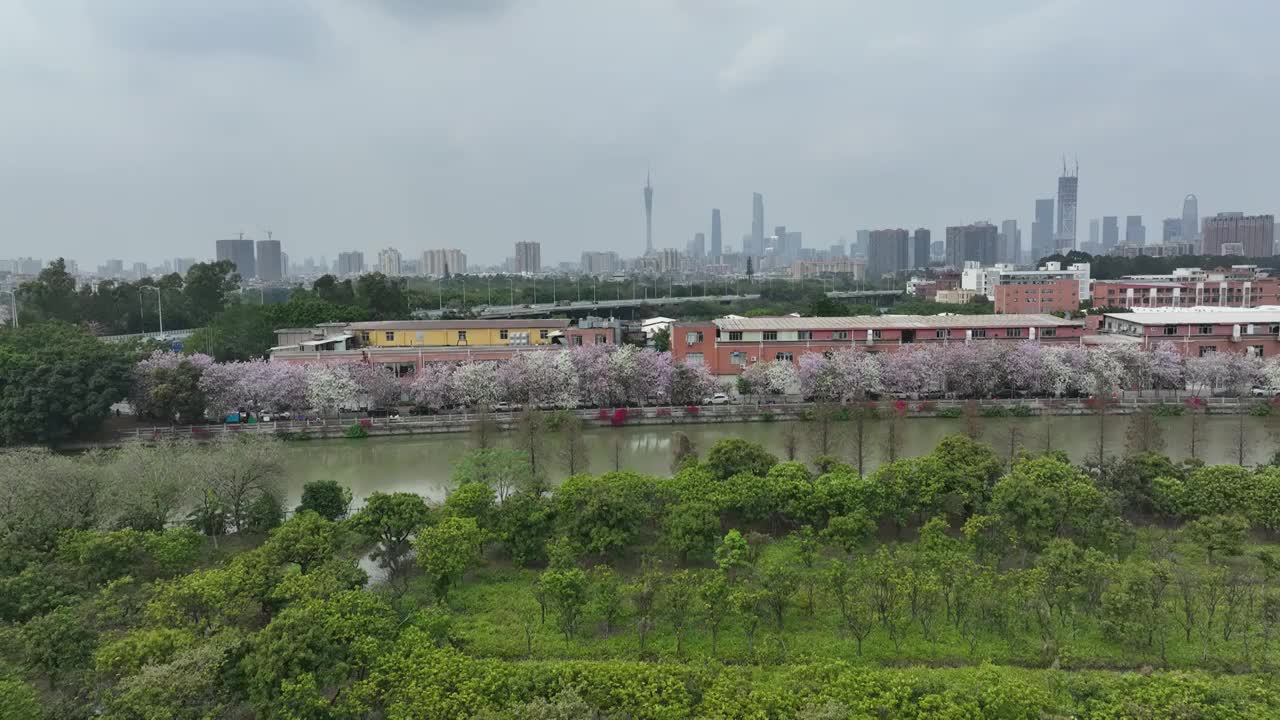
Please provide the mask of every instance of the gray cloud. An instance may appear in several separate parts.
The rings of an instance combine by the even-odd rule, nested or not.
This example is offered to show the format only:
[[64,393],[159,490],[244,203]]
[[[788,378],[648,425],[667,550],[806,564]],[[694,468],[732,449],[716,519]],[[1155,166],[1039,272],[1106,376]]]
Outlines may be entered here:
[[109,257],[155,261],[174,255],[210,255],[217,236],[272,227],[294,258],[394,245],[409,255],[434,246],[463,246],[476,262],[501,261],[516,240],[540,240],[549,259],[573,259],[586,247],[634,253],[644,244],[641,184],[651,162],[656,184],[655,243],[676,248],[709,224],[710,207],[723,209],[725,237],[734,244],[749,227],[751,192],[765,193],[766,223],[801,229],[807,245],[824,247],[867,226],[943,226],[981,218],[1029,221],[1034,198],[1052,196],[1060,155],[1079,155],[1081,218],[1142,212],[1152,235],[1188,191],[1199,194],[1202,210],[1276,211],[1273,171],[1280,163],[1272,122],[1280,111],[1271,36],[1280,8],[1261,0],[1206,6],[1187,0],[1121,3],[1084,0],[871,3],[836,0],[654,0],[648,3],[381,0],[377,6],[350,0],[60,2],[21,0],[0,5],[0,158],[0,256],[65,254],[93,264]]

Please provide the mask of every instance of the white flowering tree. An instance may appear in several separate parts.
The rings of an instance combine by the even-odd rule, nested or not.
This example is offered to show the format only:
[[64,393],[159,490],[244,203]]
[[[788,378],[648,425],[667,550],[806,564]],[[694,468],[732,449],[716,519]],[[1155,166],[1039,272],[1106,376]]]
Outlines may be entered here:
[[758,362],[747,367],[740,377],[747,390],[752,394],[771,395],[783,395],[799,386],[798,374],[795,366],[792,362],[783,360]]
[[314,365],[307,368],[306,377],[306,396],[309,407],[320,412],[330,414],[343,410],[357,410],[360,389],[353,377],[349,367],[345,365]]
[[429,363],[418,372],[409,387],[409,395],[416,406],[435,411],[453,407],[460,404],[460,397],[453,385],[452,378],[454,371],[454,365],[450,363]]
[[880,379],[884,391],[894,394],[916,396],[940,388],[942,379],[938,352],[928,346],[916,345],[897,352],[885,354],[879,359]]
[[612,403],[613,396],[611,385],[611,364],[612,346],[606,345],[575,346],[569,353],[574,372],[577,378],[578,394],[583,404],[593,407],[604,407]]
[[1179,390],[1185,387],[1184,364],[1182,355],[1171,342],[1162,342],[1149,355],[1149,371],[1152,384],[1158,389],[1168,389]]
[[719,386],[714,376],[705,364],[690,364],[685,362],[675,364],[672,372],[671,395],[671,403],[678,405],[696,405],[716,392]]
[[462,404],[468,407],[482,409],[492,408],[499,400],[496,363],[489,361],[469,361],[459,365],[453,372],[451,378],[452,387]]
[[374,409],[394,407],[402,401],[406,386],[391,368],[369,363],[359,363],[352,366],[350,373],[358,388],[358,403],[364,407]]

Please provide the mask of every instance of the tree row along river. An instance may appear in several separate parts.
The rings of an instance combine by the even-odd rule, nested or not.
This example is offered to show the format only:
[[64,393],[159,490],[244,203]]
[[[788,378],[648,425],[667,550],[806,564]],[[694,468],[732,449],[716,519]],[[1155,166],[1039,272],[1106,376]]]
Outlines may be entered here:
[[[411,492],[441,502],[452,486],[451,474],[454,464],[470,447],[468,434],[441,434],[409,437],[287,443],[285,447],[283,489],[287,508],[297,506],[304,482],[329,478],[352,489],[354,510],[373,492]],[[678,431],[687,434],[700,454],[722,438],[735,437],[758,443],[782,459],[786,459],[786,422],[735,423],[599,428],[585,432],[589,474],[599,474],[616,468],[661,476],[670,474],[673,435]],[[984,418],[979,421],[980,439],[1007,458],[1012,427],[1025,448],[1040,452],[1047,447],[1064,451],[1077,463],[1097,454],[1099,423],[1095,416],[1062,416],[1046,418]],[[1196,434],[1196,456],[1207,464],[1234,463],[1238,461],[1240,420],[1245,427],[1245,465],[1267,462],[1280,444],[1280,436],[1266,417],[1201,416]],[[964,431],[963,419],[922,418],[905,420],[898,457],[913,457],[931,452],[943,436]],[[1192,457],[1192,418],[1184,416],[1157,419],[1165,454],[1176,460]],[[867,423],[864,462],[868,473],[885,460],[887,421]],[[1107,456],[1126,453],[1127,416],[1106,416],[1104,433]],[[567,474],[558,454],[558,435],[547,433],[543,465],[549,481],[559,483]],[[814,423],[796,423],[799,439],[796,458],[810,463],[819,454],[813,447]],[[854,423],[842,422],[834,424],[835,445],[829,454],[851,458]],[[498,444],[511,443],[512,435],[499,435]]]

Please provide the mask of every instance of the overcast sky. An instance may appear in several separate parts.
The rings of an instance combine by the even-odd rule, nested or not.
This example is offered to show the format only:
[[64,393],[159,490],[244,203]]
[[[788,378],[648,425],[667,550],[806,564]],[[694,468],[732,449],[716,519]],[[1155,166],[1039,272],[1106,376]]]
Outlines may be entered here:
[[542,241],[544,262],[575,259],[583,249],[644,251],[642,183],[651,164],[655,189],[655,247],[681,247],[697,231],[709,231],[711,207],[722,208],[725,242],[737,246],[749,226],[753,190],[765,195],[766,225],[802,230],[806,246],[825,247],[871,227],[931,227],[939,237],[947,224],[1017,218],[1027,243],[1034,199],[1053,195],[1062,154],[1080,157],[1080,237],[1087,240],[1088,218],[1143,213],[1150,237],[1159,238],[1159,218],[1178,215],[1184,193],[1198,193],[1201,212],[1277,210],[1279,63],[1274,45],[1280,5],[1271,0],[966,0],[87,0],[8,0],[0,4],[0,257],[67,255],[85,264],[212,255],[215,238],[273,230],[293,259],[394,246],[411,258],[430,247],[459,247],[476,263],[499,262],[519,239]]

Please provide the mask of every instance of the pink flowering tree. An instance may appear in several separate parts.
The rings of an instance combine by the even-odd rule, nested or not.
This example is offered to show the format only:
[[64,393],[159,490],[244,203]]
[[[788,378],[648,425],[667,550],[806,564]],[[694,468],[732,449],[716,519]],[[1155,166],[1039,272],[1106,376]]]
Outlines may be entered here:
[[718,383],[708,367],[703,363],[692,364],[685,362],[675,364],[672,372],[671,395],[671,403],[678,405],[699,405],[703,399],[712,396],[719,388]]
[[202,378],[205,370],[214,364],[213,358],[208,355],[200,353],[185,355],[168,351],[157,350],[148,357],[138,362],[134,368],[129,400],[137,416],[161,417],[169,411],[160,408],[159,398],[155,396],[158,384],[158,378],[172,372],[185,362],[197,370]]
[[539,406],[574,407],[577,403],[577,378],[567,353],[547,350],[531,350],[517,353],[508,360],[498,364],[495,374],[498,398],[513,403]]
[[604,407],[610,405],[613,399],[611,384],[611,358],[613,346],[605,345],[575,346],[570,352],[571,363],[577,378],[578,392],[582,404],[593,407]]
[[938,354],[932,348],[918,345],[896,352],[886,354],[880,358],[880,380],[885,392],[897,395],[917,396],[941,387],[941,374],[938,362]]
[[883,392],[881,354],[869,353],[857,348],[844,348],[832,354],[830,361],[839,392],[836,399],[844,401],[865,399],[869,394]]
[[1179,390],[1185,387],[1184,366],[1183,357],[1172,343],[1162,342],[1150,354],[1149,360],[1151,381],[1154,387],[1159,388]]
[[792,391],[799,386],[798,374],[795,365],[790,361],[780,360],[753,363],[747,367],[740,377],[742,382],[750,393],[765,395],[781,395]]
[[1085,352],[1086,361],[1084,371],[1080,376],[1081,388],[1085,393],[1098,398],[1109,398],[1117,394],[1126,386],[1129,372],[1125,364],[1123,354],[1108,346]]
[[1059,397],[1070,392],[1083,390],[1083,374],[1086,363],[1085,351],[1077,347],[1066,347],[1046,346],[1044,353],[1045,374],[1046,384],[1044,390],[1055,397]]
[[1037,395],[1044,394],[1049,384],[1044,346],[1035,342],[1027,342],[1018,344],[1005,355],[1006,375],[1010,389],[1026,395]]
[[671,402],[671,392],[675,365],[670,353],[660,352],[650,348],[640,349],[636,355],[632,378],[630,382],[632,399],[643,404],[651,400],[659,404],[665,404]]
[[376,409],[394,407],[401,402],[407,386],[391,368],[369,363],[358,363],[351,367],[350,373],[358,388],[358,401],[361,406],[371,409]]
[[308,406],[306,370],[300,366],[259,360],[212,364],[201,377],[201,388],[207,397],[209,409],[220,415],[232,412],[278,412],[302,409]]
[[961,397],[988,397],[1005,384],[1003,361],[1003,346],[999,343],[988,341],[944,344],[938,364],[942,369],[947,390]]
[[330,414],[343,410],[353,410],[358,409],[360,389],[352,375],[350,366],[344,365],[326,365],[308,366],[306,373],[306,395],[308,406],[319,412]]
[[484,409],[493,407],[499,400],[496,363],[488,361],[469,361],[459,365],[453,372],[451,378],[452,387],[463,405],[472,408]]
[[460,397],[453,386],[452,377],[455,365],[449,363],[429,363],[418,372],[409,387],[409,395],[416,406],[436,411],[460,405]]

